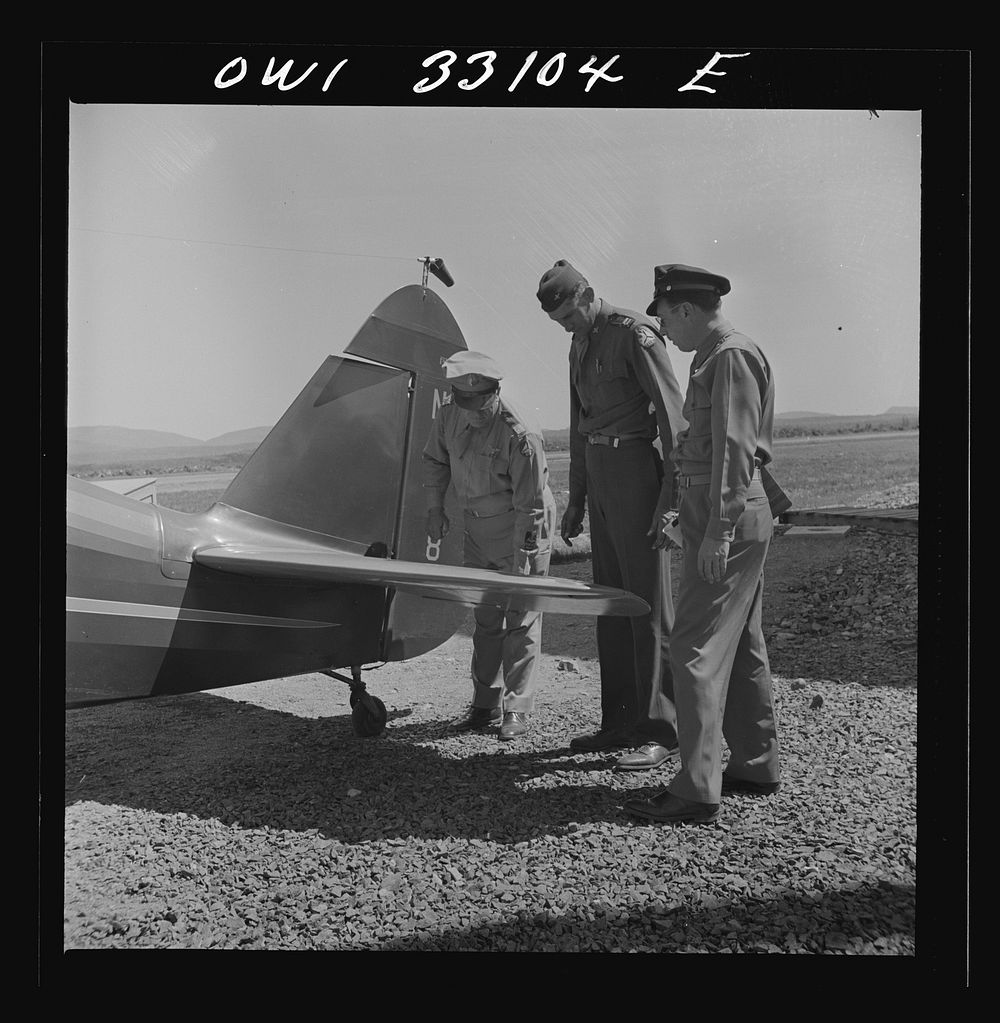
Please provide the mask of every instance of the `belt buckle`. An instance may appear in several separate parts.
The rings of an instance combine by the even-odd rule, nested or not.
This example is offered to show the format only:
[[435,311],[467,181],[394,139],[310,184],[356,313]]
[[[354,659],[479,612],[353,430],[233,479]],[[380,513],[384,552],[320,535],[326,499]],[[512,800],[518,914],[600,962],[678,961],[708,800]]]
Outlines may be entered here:
[[621,441],[621,437],[612,437],[605,435],[595,433],[587,435],[589,444],[596,446],[609,446],[613,448],[617,448]]

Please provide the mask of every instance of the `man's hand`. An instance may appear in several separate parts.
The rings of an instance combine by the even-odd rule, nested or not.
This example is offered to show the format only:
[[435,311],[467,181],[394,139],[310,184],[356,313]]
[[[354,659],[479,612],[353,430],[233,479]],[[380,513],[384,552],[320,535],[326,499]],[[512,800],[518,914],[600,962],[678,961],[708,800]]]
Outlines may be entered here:
[[427,521],[426,526],[427,534],[432,541],[439,541],[445,537],[448,533],[450,528],[450,522],[442,506],[429,510],[427,514]]
[[571,538],[578,536],[582,532],[583,526],[584,510],[581,506],[569,505],[564,513],[561,521],[560,534],[562,539],[568,546],[572,546]]
[[699,574],[703,580],[710,583],[721,581],[725,575],[730,545],[730,541],[712,539],[707,537],[701,543],[698,554],[698,568]]
[[653,540],[652,549],[668,549],[673,546],[683,546],[667,533],[668,529],[675,527],[677,522],[677,512],[668,509],[662,512],[658,510],[655,513],[650,527],[645,536]]

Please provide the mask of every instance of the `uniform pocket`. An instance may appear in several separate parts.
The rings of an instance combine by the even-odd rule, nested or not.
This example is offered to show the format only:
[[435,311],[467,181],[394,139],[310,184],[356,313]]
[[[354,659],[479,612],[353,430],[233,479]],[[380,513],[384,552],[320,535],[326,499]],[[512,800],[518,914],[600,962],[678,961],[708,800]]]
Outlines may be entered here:
[[734,532],[734,541],[749,541],[762,542],[770,539],[773,532],[773,520],[766,495],[759,496],[755,495],[747,498],[744,510],[737,522]]
[[477,496],[493,494],[509,489],[509,468],[506,459],[500,457],[500,449],[489,449],[468,459],[468,475],[471,493]]

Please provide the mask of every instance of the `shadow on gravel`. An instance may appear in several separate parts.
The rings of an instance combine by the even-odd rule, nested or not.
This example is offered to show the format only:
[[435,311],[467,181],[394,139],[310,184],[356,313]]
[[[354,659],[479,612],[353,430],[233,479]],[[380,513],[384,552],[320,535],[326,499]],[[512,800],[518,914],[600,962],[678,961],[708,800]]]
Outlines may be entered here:
[[687,945],[700,952],[737,951],[744,953],[799,953],[910,955],[914,953],[915,893],[913,886],[902,886],[882,881],[809,895],[796,894],[772,898],[737,901],[710,899],[700,905],[666,904],[656,908],[617,905],[565,912],[517,913],[497,923],[432,933],[416,932],[379,944],[379,951],[535,951],[578,952],[680,951]]
[[424,839],[475,838],[510,844],[545,835],[563,835],[569,825],[613,821],[628,824],[620,804],[640,786],[666,782],[670,769],[639,778],[613,773],[615,754],[573,757],[567,748],[535,749],[500,743],[493,735],[444,738],[444,722],[391,725],[380,739],[362,739],[353,734],[350,716],[304,718],[199,693],[166,699],[83,709],[66,716],[65,805],[87,801],[218,820],[245,829],[317,830],[324,837],[348,844],[397,837]]

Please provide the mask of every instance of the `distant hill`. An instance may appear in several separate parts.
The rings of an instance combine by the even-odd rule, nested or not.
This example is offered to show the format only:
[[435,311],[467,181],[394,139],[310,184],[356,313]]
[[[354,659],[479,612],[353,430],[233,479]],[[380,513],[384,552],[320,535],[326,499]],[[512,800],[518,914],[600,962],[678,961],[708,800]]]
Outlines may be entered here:
[[203,458],[230,452],[253,451],[271,428],[261,427],[224,434],[207,441],[165,431],[141,430],[112,426],[71,427],[67,431],[67,462],[71,466],[93,463],[124,462],[138,460],[157,461],[179,458]]
[[[836,415],[806,411],[795,411],[775,414],[774,435],[776,439],[817,436],[833,436],[849,433],[876,433],[919,429],[919,409],[915,407],[894,407],[886,412],[873,415]],[[546,449],[550,451],[564,451],[570,448],[570,430],[545,430],[544,435]]]
[[231,445],[243,446],[250,444],[256,447],[270,431],[271,427],[258,427],[244,430],[230,432],[210,439],[204,442],[205,445],[217,447],[227,447]]
[[202,445],[202,441],[188,436],[162,431],[134,429],[115,426],[90,426],[70,428],[67,432],[68,443],[84,447],[120,449],[144,449],[196,445]]
[[893,406],[883,413],[873,414],[856,414],[846,415],[840,414],[820,413],[809,411],[794,411],[775,413],[775,419],[807,419],[811,418],[836,419],[847,419],[872,418],[881,415],[908,415],[915,416],[919,414],[919,406]]
[[[203,441],[175,433],[108,426],[70,428],[67,432],[67,460],[69,472],[84,478],[97,476],[140,475],[197,471],[238,471],[270,430],[265,426],[231,432]],[[892,407],[882,414],[849,416],[800,411],[776,414],[775,439],[920,429],[918,407]],[[570,431],[566,429],[544,429],[545,446],[548,451],[569,451]]]

